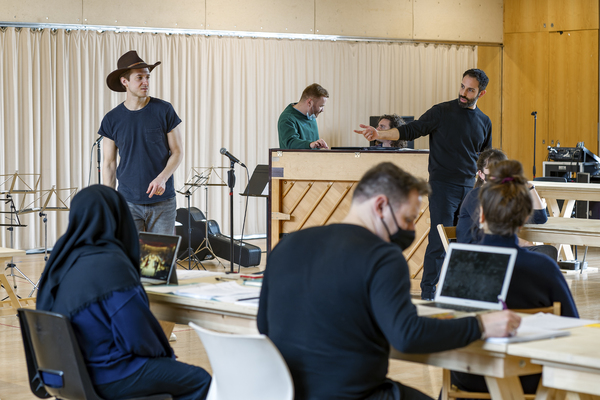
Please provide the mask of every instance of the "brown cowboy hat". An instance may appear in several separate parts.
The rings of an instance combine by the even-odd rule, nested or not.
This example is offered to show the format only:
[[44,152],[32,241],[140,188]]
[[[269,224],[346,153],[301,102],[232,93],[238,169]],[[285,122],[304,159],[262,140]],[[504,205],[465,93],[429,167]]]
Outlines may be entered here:
[[118,69],[109,74],[106,81],[109,88],[114,91],[119,92],[126,92],[125,87],[121,84],[120,77],[125,71],[132,69],[148,68],[150,72],[157,66],[161,64],[160,61],[152,65],[146,63],[138,56],[137,51],[131,50],[119,58],[117,65]]

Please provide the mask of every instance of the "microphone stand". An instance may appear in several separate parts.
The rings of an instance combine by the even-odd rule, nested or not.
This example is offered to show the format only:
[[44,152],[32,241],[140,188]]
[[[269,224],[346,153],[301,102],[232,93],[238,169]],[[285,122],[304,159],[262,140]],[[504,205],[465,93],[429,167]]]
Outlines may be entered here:
[[98,184],[101,184],[101,143],[103,136],[102,136],[96,141],[97,147],[97,162],[98,180]]
[[227,175],[228,177],[228,186],[230,190],[229,194],[230,200],[230,269],[229,273],[235,273],[234,270],[234,210],[233,191],[235,184],[235,173],[234,169],[235,163],[234,161],[230,159],[230,168]]
[[536,177],[536,131],[537,117],[537,113],[538,112],[534,111],[530,114],[535,117],[534,118],[534,138],[533,157],[533,179],[537,178]]

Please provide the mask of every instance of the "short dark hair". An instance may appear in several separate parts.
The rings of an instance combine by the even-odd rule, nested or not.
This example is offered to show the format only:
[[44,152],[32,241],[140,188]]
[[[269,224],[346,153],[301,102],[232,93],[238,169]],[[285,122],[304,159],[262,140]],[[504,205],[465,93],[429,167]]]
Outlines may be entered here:
[[316,83],[314,83],[305,88],[301,96],[300,102],[301,101],[311,98],[315,99],[323,97],[328,98],[329,98],[329,95],[327,90],[320,85]]
[[[484,168],[489,168],[492,164],[497,162],[506,160],[509,158],[499,149],[493,148],[489,148],[481,152],[477,161],[477,170],[483,172]],[[477,175],[476,180],[474,187],[479,187],[483,185],[484,181]]]
[[[380,116],[378,120],[378,124],[384,119],[390,120],[390,129],[399,127],[407,123],[399,115],[395,114],[385,114]],[[399,140],[392,141],[391,144],[392,147],[405,148],[408,146],[408,141],[397,139]]]
[[419,195],[428,195],[430,192],[430,188],[427,182],[404,171],[393,163],[387,162],[383,162],[373,167],[366,172],[358,183],[354,192],[352,201],[362,202],[380,194],[387,196],[390,203],[397,205],[405,202],[413,190],[417,191]]
[[490,166],[490,173],[486,182],[480,189],[479,198],[488,228],[492,234],[507,236],[514,235],[517,231],[527,220],[533,211],[533,205],[527,184],[527,180],[523,173],[522,164],[516,160],[507,160],[495,163]]
[[465,71],[463,75],[463,78],[468,75],[469,76],[476,79],[478,81],[479,85],[479,90],[480,92],[486,89],[489,82],[489,79],[483,70],[479,69],[470,69],[466,71]]

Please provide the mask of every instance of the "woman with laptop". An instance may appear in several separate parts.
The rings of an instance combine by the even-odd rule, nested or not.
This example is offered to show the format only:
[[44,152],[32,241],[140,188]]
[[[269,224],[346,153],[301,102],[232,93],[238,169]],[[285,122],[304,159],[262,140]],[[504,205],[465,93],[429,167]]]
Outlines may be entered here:
[[138,397],[156,394],[171,394],[174,399],[205,399],[211,380],[210,375],[202,368],[178,362],[159,323],[150,311],[146,294],[140,282],[140,258],[138,234],[126,201],[121,194],[106,186],[94,185],[79,192],[72,200],[67,231],[57,242],[40,280],[37,309],[66,315],[71,321],[91,378],[97,393],[101,398],[114,399]]
[[[527,180],[523,174],[521,162],[514,160],[505,160],[490,165],[488,176],[479,192],[480,207],[477,213],[480,228],[485,233],[480,244],[492,246],[516,248],[518,252],[506,300],[507,309],[521,309],[547,307],[556,302],[561,302],[561,316],[579,317],[573,298],[565,280],[555,260],[544,254],[526,250],[518,245],[517,231],[529,218],[533,211],[533,206]],[[452,372],[452,381],[459,389],[474,392],[487,392],[487,386],[483,377],[469,374]],[[541,376],[538,374],[521,377],[521,381],[525,394],[535,393]]]

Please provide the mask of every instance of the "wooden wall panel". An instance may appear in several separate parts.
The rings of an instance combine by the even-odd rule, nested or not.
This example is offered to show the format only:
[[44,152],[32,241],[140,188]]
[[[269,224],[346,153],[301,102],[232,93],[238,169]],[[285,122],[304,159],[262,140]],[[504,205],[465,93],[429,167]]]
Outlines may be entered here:
[[584,141],[587,148],[597,154],[598,146],[598,93],[597,89],[598,75],[598,30],[586,30],[569,32],[548,34],[549,38],[549,102],[550,117],[549,122],[549,137],[551,141],[559,139],[562,146],[573,147],[580,141]]
[[206,0],[206,18],[207,29],[214,30],[295,33],[309,34],[314,33],[315,22],[315,11],[314,0]]
[[477,67],[485,71],[490,81],[488,85],[486,94],[478,101],[477,105],[485,114],[489,116],[492,122],[493,131],[493,147],[498,148],[502,148],[502,115],[501,111],[502,101],[502,47],[496,46],[478,46],[478,56]]
[[548,29],[542,25],[548,21],[548,0],[504,0],[504,34],[511,33],[536,32],[545,31]]
[[503,61],[503,86],[502,93],[503,99],[502,122],[502,148],[510,158],[516,159],[522,162],[526,176],[532,179],[534,126],[534,120],[530,112],[538,111],[537,127],[536,160],[537,176],[543,176],[542,161],[547,157],[548,103],[548,56],[547,52],[548,35],[545,31],[536,33],[524,33],[506,34]]
[[412,38],[413,22],[413,0],[355,0],[351,2],[344,0],[316,0],[315,26],[317,34],[350,36],[360,36],[388,38]]
[[437,40],[469,42],[503,43],[503,26],[502,22],[503,0],[446,0],[442,1],[436,0],[419,0],[414,2],[414,38],[420,40]]
[[22,0],[18,1],[12,0],[0,0],[0,21],[4,21],[12,23],[20,22],[23,23],[52,23],[75,24],[81,24],[82,8],[82,0],[55,0],[51,1],[45,0]]
[[578,30],[599,29],[599,4],[598,0],[548,0],[548,26],[550,31],[567,30]]
[[147,0],[143,3],[131,0],[83,0],[83,23],[93,25],[123,26],[134,27],[151,27],[181,29],[205,29],[205,15],[204,2],[196,0],[181,0],[170,2],[162,0]]

